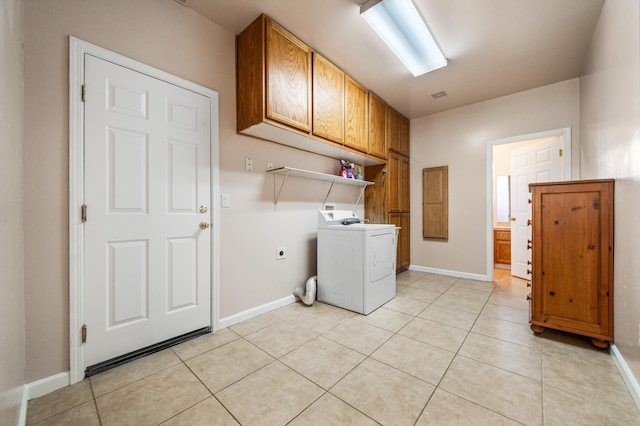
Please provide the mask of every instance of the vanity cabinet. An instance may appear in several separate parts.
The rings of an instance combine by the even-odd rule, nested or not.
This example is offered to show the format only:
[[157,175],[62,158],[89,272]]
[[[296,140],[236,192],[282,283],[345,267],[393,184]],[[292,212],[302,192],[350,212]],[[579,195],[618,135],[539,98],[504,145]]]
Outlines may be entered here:
[[511,265],[511,233],[510,229],[494,229],[494,262],[500,264]]
[[268,119],[306,132],[311,132],[312,60],[312,51],[309,47],[281,26],[262,14],[237,37],[237,126],[239,131]]
[[588,180],[580,181],[529,184],[532,197],[532,238],[530,244],[532,251],[530,308],[531,312],[531,329],[536,333],[542,333],[547,327],[592,337],[593,344],[599,347],[607,347],[613,340],[613,247],[614,225],[614,180]]

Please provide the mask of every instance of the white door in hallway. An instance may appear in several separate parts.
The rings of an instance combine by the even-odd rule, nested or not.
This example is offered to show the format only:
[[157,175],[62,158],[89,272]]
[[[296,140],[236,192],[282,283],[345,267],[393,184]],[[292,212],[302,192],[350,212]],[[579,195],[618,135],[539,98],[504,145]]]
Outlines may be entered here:
[[561,136],[555,136],[511,151],[511,275],[526,279],[532,278],[526,272],[531,267],[527,264],[531,259],[531,252],[526,246],[531,237],[531,227],[527,224],[531,217],[531,206],[529,202],[530,197],[528,185],[535,182],[545,182],[561,180],[562,172],[562,167],[560,150],[561,146]]
[[85,55],[85,203],[87,207],[87,220],[85,224],[85,283],[83,308],[87,332],[84,365],[89,366],[201,328],[211,326],[210,156],[211,124],[210,98],[90,55]]

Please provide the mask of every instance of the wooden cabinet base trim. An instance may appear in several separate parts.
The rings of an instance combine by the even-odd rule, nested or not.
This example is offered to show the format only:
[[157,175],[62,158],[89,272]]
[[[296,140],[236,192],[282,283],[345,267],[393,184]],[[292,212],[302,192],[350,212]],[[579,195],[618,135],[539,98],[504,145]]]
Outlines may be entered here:
[[530,327],[533,332],[537,335],[539,335],[543,333],[544,332],[544,328],[534,324],[531,324]]

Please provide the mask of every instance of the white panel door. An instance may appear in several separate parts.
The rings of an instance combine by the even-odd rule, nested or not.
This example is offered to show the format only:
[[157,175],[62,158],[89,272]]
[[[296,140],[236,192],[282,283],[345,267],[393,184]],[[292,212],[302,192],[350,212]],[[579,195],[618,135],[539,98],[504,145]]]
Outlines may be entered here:
[[87,337],[84,366],[89,366],[168,339],[211,325],[210,228],[210,145],[211,120],[210,99],[204,96],[89,55],[85,55],[85,200],[88,216],[85,226],[85,275],[84,308]]
[[531,206],[529,202],[529,183],[561,180],[562,172],[561,168],[560,143],[561,138],[557,136],[511,151],[511,252],[511,275],[526,279],[531,277],[527,274],[528,264],[531,259],[531,251],[527,249],[527,243],[531,236],[531,227],[527,224],[531,217]]

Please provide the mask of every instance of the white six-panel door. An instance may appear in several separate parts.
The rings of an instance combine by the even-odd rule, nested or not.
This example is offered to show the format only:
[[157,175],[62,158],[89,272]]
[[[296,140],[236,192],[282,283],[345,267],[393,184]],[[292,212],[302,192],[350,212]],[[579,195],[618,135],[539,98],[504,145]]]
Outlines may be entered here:
[[560,153],[560,137],[556,136],[511,151],[511,215],[511,271],[512,275],[526,279],[531,278],[527,273],[527,269],[531,269],[527,262],[531,260],[531,251],[527,249],[527,240],[531,238],[531,227],[527,224],[531,217],[531,207],[529,201],[529,183],[562,180],[562,169]]
[[210,165],[211,115],[209,98],[90,55],[85,55],[85,203],[87,207],[87,221],[85,225],[85,277],[84,308],[87,337],[84,365],[89,366],[179,335],[211,325],[210,232]]

